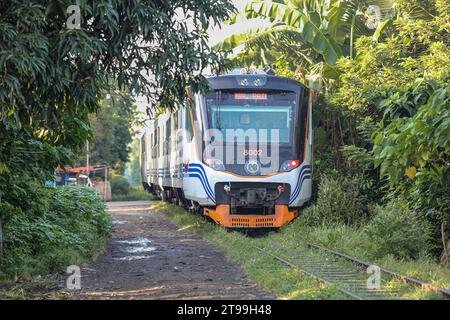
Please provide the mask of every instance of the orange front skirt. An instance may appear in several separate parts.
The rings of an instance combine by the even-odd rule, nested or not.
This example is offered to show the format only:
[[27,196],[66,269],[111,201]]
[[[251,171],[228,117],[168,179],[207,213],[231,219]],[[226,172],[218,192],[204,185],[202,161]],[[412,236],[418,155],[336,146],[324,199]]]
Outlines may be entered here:
[[296,218],[299,214],[297,210],[289,211],[288,205],[275,205],[275,214],[271,215],[248,215],[230,214],[230,205],[217,205],[215,209],[208,208],[204,208],[203,214],[209,217],[218,223],[226,227],[235,228],[253,228],[270,227],[277,228],[282,226]]

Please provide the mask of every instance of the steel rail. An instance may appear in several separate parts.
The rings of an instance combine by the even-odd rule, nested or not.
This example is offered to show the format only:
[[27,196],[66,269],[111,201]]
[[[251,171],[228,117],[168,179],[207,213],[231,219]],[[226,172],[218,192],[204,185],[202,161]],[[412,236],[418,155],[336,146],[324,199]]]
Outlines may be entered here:
[[363,298],[330,282],[330,281],[324,279],[312,273],[307,271],[292,263],[264,249],[257,246],[255,246],[255,248],[264,253],[271,256],[277,260],[292,268],[300,271],[310,277],[314,278],[320,282],[326,285],[334,285],[337,290],[355,299],[360,300],[364,300]]
[[[394,277],[402,280],[413,285],[428,289],[443,295],[448,299],[450,299],[450,290],[445,289],[434,285],[399,273],[388,269],[379,267],[381,271]],[[304,242],[308,247],[327,252],[339,257],[346,259],[354,263],[367,267],[372,266],[376,266],[373,264],[368,262],[348,255],[343,253],[338,252],[334,250],[323,247],[312,243]]]

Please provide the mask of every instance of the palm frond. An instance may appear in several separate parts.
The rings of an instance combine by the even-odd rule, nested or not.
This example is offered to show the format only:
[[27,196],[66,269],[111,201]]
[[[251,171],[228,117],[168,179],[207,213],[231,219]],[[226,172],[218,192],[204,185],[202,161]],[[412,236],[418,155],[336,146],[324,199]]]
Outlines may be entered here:
[[315,50],[321,54],[326,62],[331,65],[335,65],[337,59],[342,53],[340,46],[334,39],[328,36],[325,31],[320,29],[320,25],[316,25],[311,17],[293,7],[286,5],[269,1],[252,1],[246,5],[245,12],[248,19],[260,17],[266,18],[273,22],[281,22],[288,26],[295,28],[302,36],[303,40],[315,48]]

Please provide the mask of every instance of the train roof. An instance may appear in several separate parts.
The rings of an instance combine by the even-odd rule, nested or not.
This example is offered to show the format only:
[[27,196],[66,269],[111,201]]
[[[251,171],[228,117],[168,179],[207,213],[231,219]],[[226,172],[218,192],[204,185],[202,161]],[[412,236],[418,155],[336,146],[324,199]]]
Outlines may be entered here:
[[[242,73],[241,71],[246,69],[234,69],[228,74],[205,76],[212,90],[242,89],[243,90],[256,90],[260,91],[267,90],[282,90],[298,92],[304,89],[308,89],[308,87],[298,81],[288,78],[267,73],[266,71],[258,70],[254,70],[253,73]],[[158,119],[159,115],[149,120],[154,121]],[[145,131],[141,137],[145,135]]]
[[218,75],[206,77],[212,90],[241,89],[249,90],[248,89],[258,90],[271,89],[290,90],[297,91],[301,88],[307,88],[306,86],[295,80],[279,76],[259,73],[253,74],[231,74]]

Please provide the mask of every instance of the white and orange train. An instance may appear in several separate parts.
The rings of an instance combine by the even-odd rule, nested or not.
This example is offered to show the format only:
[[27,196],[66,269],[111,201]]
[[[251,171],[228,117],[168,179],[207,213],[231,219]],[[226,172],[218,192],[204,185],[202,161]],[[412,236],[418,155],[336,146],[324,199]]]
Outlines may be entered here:
[[150,121],[141,139],[141,168],[144,188],[166,201],[172,201],[201,213],[226,227],[235,228],[278,228],[291,221],[299,215],[301,207],[310,199],[312,191],[311,177],[312,173],[312,101],[309,89],[296,81],[278,76],[258,72],[253,74],[228,74],[208,78],[210,89],[207,93],[190,95],[184,107],[172,112],[167,112]]

